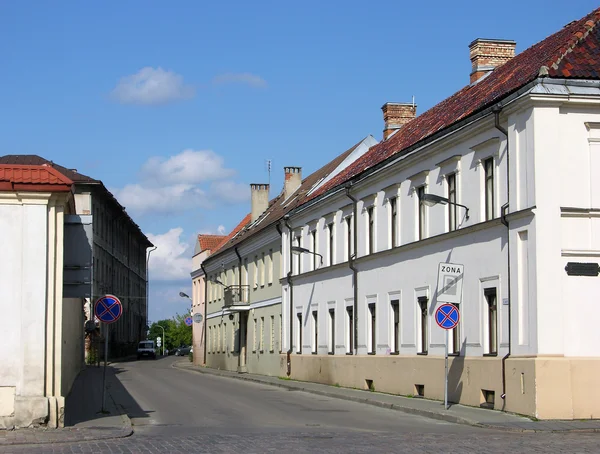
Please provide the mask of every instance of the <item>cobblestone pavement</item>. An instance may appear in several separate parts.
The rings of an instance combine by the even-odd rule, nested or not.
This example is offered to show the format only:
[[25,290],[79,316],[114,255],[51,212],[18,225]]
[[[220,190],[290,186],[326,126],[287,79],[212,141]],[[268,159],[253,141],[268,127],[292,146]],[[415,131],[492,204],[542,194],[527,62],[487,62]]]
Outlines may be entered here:
[[382,433],[299,431],[300,432],[270,432],[232,435],[210,434],[197,436],[191,435],[171,438],[136,435],[129,438],[107,441],[29,446],[0,447],[0,453],[57,453],[213,453],[322,452],[341,453],[366,453],[381,452],[410,453],[454,452],[461,453],[505,453],[516,452],[539,453],[587,453],[600,452],[600,437],[595,434],[532,434],[504,433],[492,434],[473,428],[470,435],[413,433],[398,434]]

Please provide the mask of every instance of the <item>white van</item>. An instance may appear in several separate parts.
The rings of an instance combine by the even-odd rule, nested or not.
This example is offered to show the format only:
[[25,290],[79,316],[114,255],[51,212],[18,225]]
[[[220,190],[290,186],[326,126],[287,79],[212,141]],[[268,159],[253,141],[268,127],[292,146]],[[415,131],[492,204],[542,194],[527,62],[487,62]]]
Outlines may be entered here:
[[150,357],[153,359],[156,359],[155,342],[152,340],[147,340],[139,342],[137,352],[137,358],[138,360],[145,356]]

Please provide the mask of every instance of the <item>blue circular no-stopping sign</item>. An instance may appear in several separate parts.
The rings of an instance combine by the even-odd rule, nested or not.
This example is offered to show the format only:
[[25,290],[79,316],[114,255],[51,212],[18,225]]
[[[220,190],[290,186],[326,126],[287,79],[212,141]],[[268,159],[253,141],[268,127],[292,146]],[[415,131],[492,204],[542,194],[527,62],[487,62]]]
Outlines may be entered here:
[[112,295],[104,295],[96,301],[94,308],[94,312],[97,318],[104,323],[109,324],[116,322],[121,316],[123,312],[123,307],[121,302],[116,296]]
[[460,318],[460,314],[458,309],[455,305],[451,304],[443,304],[436,310],[435,315],[435,319],[437,324],[442,328],[448,330],[454,329],[458,325]]

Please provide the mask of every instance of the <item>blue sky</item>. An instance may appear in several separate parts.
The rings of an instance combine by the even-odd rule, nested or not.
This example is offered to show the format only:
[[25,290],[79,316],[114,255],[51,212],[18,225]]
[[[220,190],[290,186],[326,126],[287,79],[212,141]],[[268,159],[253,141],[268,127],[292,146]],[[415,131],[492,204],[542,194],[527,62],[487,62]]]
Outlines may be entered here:
[[265,160],[272,159],[271,197],[282,189],[284,165],[301,166],[307,175],[370,133],[380,140],[383,123],[380,107],[386,102],[410,102],[414,95],[418,115],[469,83],[470,64],[467,45],[475,38],[514,39],[518,53],[599,6],[592,0],[571,2],[540,0],[492,2],[440,1],[417,2],[383,1],[242,1],[200,2],[114,1],[92,2],[66,1],[48,2],[0,1],[0,52],[4,60],[0,81],[0,154],[36,154],[99,179],[114,192],[129,213],[160,248],[151,257],[150,320],[182,314],[190,305],[176,294],[191,287],[189,277],[194,238],[199,233],[228,232],[249,210],[249,183],[268,182]]

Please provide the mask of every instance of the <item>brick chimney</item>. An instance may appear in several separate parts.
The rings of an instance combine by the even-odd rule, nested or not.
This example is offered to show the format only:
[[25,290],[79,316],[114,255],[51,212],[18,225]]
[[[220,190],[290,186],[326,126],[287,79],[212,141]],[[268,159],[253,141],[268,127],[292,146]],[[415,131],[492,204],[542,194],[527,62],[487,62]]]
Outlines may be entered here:
[[384,121],[383,139],[386,141],[391,134],[416,117],[416,105],[413,103],[387,103],[382,106]]
[[251,222],[255,222],[267,209],[269,204],[269,184],[251,184]]
[[290,196],[300,187],[302,180],[302,176],[301,167],[284,167],[285,178],[284,183],[284,200]]
[[469,45],[470,51],[470,59],[472,63],[472,70],[470,76],[470,83],[474,82],[503,64],[515,56],[515,52],[516,42],[509,40],[487,39],[476,39]]

